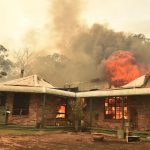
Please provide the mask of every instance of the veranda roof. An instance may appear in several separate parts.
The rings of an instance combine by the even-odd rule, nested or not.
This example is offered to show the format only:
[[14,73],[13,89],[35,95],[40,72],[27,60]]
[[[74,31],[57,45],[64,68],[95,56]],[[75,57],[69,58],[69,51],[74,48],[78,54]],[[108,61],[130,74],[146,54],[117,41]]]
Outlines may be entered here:
[[77,97],[98,97],[115,96],[123,96],[140,95],[150,95],[150,83],[149,85],[150,78],[150,74],[145,74],[147,75],[144,75],[138,78],[123,86],[117,89],[100,90],[95,91],[83,92],[77,93]]
[[130,89],[116,89],[110,90],[112,89],[103,91],[101,90],[94,91],[84,92],[80,92],[76,94],[76,97],[101,97],[116,96],[125,96],[140,95],[150,95],[150,88],[134,88]]
[[55,89],[56,88],[42,78],[36,75],[32,75],[30,76],[29,76],[13,80],[2,83],[0,83],[0,91],[3,92],[18,92],[35,93],[42,93],[58,95],[62,96],[75,97],[75,93],[67,91],[66,91]]
[[[122,96],[141,95],[150,95],[150,88],[146,88],[146,86],[145,86],[148,82],[150,77],[145,75],[126,85],[118,89],[101,90],[84,92],[76,92],[78,93],[61,90],[55,88],[50,84],[43,79],[38,77],[37,75],[32,75],[34,76],[29,76],[27,77],[14,80],[6,82],[0,84],[0,91],[3,92],[18,92],[35,93],[52,94],[61,96],[74,97],[74,98],[79,97],[98,97],[117,96]],[[134,84],[137,83],[139,84]]]

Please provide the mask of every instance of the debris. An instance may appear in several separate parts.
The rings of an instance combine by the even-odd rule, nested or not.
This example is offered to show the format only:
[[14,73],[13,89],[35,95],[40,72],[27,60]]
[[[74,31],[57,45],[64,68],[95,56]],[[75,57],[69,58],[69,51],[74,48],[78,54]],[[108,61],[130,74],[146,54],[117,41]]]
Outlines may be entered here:
[[104,136],[102,134],[98,133],[95,133],[91,136],[93,136],[93,141],[103,141],[104,140]]
[[140,136],[127,136],[127,140],[128,144],[130,142],[139,142],[140,140]]

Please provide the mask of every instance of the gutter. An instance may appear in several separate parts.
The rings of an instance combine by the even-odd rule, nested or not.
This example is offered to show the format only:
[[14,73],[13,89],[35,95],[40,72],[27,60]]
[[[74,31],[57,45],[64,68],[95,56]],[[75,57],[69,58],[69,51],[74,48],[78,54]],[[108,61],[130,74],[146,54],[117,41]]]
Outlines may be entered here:
[[66,91],[55,89],[53,89],[45,87],[37,87],[21,86],[9,86],[1,85],[0,88],[0,92],[18,92],[22,93],[20,92],[25,93],[37,93],[50,94],[63,96],[70,97],[75,97],[75,93],[73,92]]
[[121,89],[107,90],[103,91],[99,90],[97,91],[79,92],[75,92],[65,91],[57,89],[55,89],[44,87],[38,87],[20,86],[7,86],[1,85],[0,88],[0,92],[14,92],[31,93],[41,93],[63,96],[76,98],[85,97],[100,97],[117,96],[122,96],[143,95],[150,95],[150,88],[141,88],[125,89]]
[[129,95],[127,96],[138,95],[150,95],[150,88],[135,88],[133,89],[121,89],[113,90],[99,91],[101,90],[97,91],[81,92],[77,93],[77,97],[100,97],[115,96],[125,96]]

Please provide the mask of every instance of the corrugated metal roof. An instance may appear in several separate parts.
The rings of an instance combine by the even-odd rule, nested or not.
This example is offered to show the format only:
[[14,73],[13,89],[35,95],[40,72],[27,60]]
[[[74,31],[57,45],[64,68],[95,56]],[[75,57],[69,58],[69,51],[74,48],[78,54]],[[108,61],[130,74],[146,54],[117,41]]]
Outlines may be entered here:
[[13,80],[2,83],[0,85],[4,85],[15,86],[22,86],[37,87],[43,87],[54,88],[54,86],[53,86],[42,78],[36,75],[32,75],[30,76],[29,76]]
[[55,89],[54,88],[52,85],[40,78],[36,75],[31,75],[33,76],[30,76],[14,80],[6,82],[0,84],[0,91],[3,92],[19,92],[38,93],[42,93],[58,95],[62,96],[73,97],[98,97],[117,96],[122,96],[141,95],[150,95],[150,88],[146,88],[146,86],[145,86],[148,82],[150,78],[150,75],[144,75],[119,89],[102,90],[83,92],[76,92],[78,93],[66,91]]
[[150,95],[150,89],[148,85],[150,78],[150,74],[145,74],[147,75],[144,75],[123,86],[117,89],[101,90],[85,92],[81,92],[77,93],[77,97],[98,97],[115,96],[122,96],[139,95]]
[[62,96],[71,97],[75,97],[75,93],[73,92],[65,91],[57,89],[42,78],[36,75],[33,75],[29,76],[13,80],[2,83],[0,83],[0,91],[3,92],[19,92],[24,93],[22,92],[29,93],[33,93],[50,94]]
[[146,87],[147,84],[150,78],[150,74],[146,74],[138,78],[123,86],[120,88],[135,88]]
[[124,88],[138,88],[143,86],[144,85],[145,77],[147,75],[144,75],[140,77],[135,80],[134,80],[127,84],[121,87]]

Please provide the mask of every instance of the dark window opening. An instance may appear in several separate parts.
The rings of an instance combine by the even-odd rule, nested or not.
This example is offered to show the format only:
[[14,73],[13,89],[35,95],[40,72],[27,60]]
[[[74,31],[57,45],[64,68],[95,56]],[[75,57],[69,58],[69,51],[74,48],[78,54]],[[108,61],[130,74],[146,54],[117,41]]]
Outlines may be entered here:
[[6,102],[6,95],[2,95],[4,94],[0,95],[0,106],[5,106]]
[[[105,119],[122,119],[122,97],[108,97],[110,98],[106,98],[105,101]],[[124,97],[124,118],[126,119],[128,118],[127,113],[127,97]]]
[[15,115],[28,115],[29,113],[29,102],[30,96],[27,94],[15,94],[14,97],[13,106],[13,110],[12,114]]

